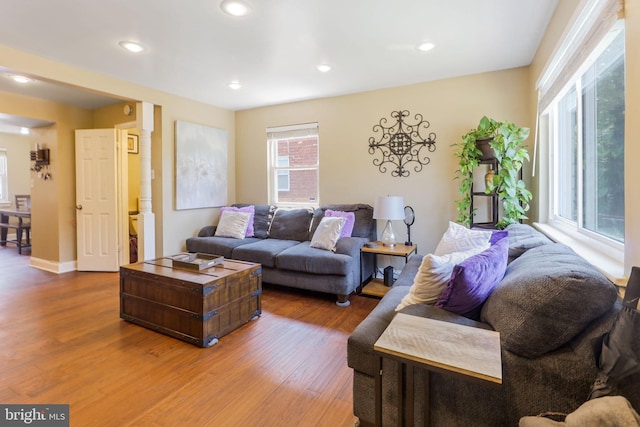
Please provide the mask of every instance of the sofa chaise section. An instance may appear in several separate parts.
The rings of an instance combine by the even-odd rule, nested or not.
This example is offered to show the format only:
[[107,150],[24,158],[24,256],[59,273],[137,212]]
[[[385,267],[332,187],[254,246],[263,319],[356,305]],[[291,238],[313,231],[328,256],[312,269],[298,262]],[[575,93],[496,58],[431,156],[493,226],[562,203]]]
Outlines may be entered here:
[[[593,267],[564,245],[552,242],[529,226],[519,224],[508,227],[510,262],[503,277],[482,307],[479,319],[471,319],[428,304],[413,304],[402,308],[399,312],[501,332],[503,382],[501,386],[485,384],[446,374],[432,372],[429,380],[430,400],[424,401],[422,370],[414,370],[416,422],[422,423],[424,405],[429,405],[431,426],[517,426],[521,417],[548,412],[570,413],[584,403],[597,374],[596,349],[604,334],[611,330],[621,309],[621,302],[613,285]],[[347,347],[348,365],[354,370],[353,389],[354,415],[359,418],[361,426],[373,425],[377,357],[373,351],[374,344],[396,314],[396,308],[409,291],[423,259],[423,255],[415,255],[407,263],[396,282],[374,310],[362,321],[349,338]],[[385,358],[383,364],[383,425],[397,425],[397,362]],[[629,400],[636,409],[640,408],[640,373],[627,378],[619,385],[618,392]],[[633,343],[635,353],[640,355],[640,340]]]

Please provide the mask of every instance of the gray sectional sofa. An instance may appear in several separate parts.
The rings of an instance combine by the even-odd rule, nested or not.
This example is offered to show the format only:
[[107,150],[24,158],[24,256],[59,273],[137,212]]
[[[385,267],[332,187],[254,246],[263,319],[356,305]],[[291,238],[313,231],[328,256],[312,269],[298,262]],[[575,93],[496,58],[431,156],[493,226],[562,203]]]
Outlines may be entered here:
[[[373,275],[373,260],[368,257],[361,258],[360,250],[365,243],[376,238],[376,224],[373,218],[373,208],[365,204],[349,204],[347,205],[326,205],[316,209],[277,209],[271,205],[255,205],[254,236],[241,239],[214,236],[216,226],[206,226],[201,229],[197,237],[187,238],[186,243],[187,251],[221,255],[226,258],[254,262],[262,264],[262,282],[338,295],[337,305],[349,306],[349,295],[358,289],[363,279]],[[334,211],[353,212],[355,217],[353,229],[350,237],[343,237],[338,240],[335,252],[310,247],[310,241],[325,212],[329,209]],[[250,206],[246,204],[235,204],[239,208]]]
[[[500,332],[503,382],[501,386],[472,381],[433,371],[430,376],[430,401],[424,402],[422,370],[414,370],[414,382],[416,386],[415,417],[417,424],[423,425],[423,405],[429,404],[430,425],[441,427],[452,426],[517,426],[521,417],[549,412],[571,413],[585,402],[597,374],[596,353],[603,335],[611,329],[622,306],[614,285],[595,269],[566,246],[552,242],[528,225],[509,225],[509,263],[504,276],[482,306],[478,319],[463,317],[430,305],[416,304],[405,307],[401,312]],[[373,426],[374,416],[376,360],[372,347],[396,313],[395,308],[408,292],[423,257],[417,254],[410,259],[392,288],[370,314],[354,331],[348,341],[348,364],[354,371],[353,390],[354,415],[359,418],[361,426]],[[385,358],[383,364],[383,426],[397,425],[397,362]],[[635,374],[619,383],[619,393],[627,398],[636,409],[640,409],[640,374]],[[634,352],[640,355],[640,339],[634,342]]]

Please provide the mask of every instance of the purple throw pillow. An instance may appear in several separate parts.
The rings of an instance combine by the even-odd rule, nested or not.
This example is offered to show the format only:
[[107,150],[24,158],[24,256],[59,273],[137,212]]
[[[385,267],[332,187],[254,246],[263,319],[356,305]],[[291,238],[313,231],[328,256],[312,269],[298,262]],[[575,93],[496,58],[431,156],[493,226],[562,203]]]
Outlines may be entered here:
[[328,209],[324,212],[326,217],[342,217],[346,218],[340,237],[350,237],[352,233],[354,227],[355,221],[355,216],[354,212],[350,212],[336,211]]
[[504,276],[507,265],[509,242],[508,237],[504,237],[484,251],[467,259],[453,268],[452,274],[447,286],[435,306],[472,319],[478,319],[482,305],[500,281]]
[[254,204],[249,206],[245,206],[240,208],[232,206],[228,206],[220,208],[220,216],[225,211],[240,212],[249,213],[250,215],[245,237],[254,237],[254,224],[255,208]]
[[509,234],[507,230],[495,230],[497,231],[493,231],[489,241],[490,245],[493,245],[503,238],[508,236]]

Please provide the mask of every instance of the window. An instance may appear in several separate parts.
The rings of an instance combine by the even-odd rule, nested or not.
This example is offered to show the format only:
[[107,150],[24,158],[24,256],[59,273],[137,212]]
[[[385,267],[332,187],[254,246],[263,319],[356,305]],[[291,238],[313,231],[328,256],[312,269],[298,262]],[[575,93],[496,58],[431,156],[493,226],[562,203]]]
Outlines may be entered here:
[[268,168],[269,174],[269,202],[275,205],[318,205],[319,181],[319,144],[317,123],[268,128],[267,130],[269,158]]
[[286,169],[289,165],[289,155],[285,156],[278,156],[277,161],[277,166],[284,169],[279,169],[277,173],[277,188],[278,192],[283,192],[290,191],[290,170]]
[[619,24],[596,47],[566,86],[544,112],[548,116],[553,173],[550,181],[551,207],[551,219],[557,219],[571,225],[578,231],[596,238],[601,237],[620,243],[624,243],[624,131],[625,109],[625,63],[624,28]]
[[0,149],[0,202],[9,203],[8,184],[7,156],[7,151],[4,149]]

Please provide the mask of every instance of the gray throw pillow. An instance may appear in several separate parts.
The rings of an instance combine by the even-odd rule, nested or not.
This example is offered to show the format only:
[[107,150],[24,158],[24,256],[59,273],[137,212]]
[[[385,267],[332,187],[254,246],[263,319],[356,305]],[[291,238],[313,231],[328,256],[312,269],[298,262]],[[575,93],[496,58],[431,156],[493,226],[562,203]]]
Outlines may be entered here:
[[508,266],[504,277],[486,301],[481,314],[482,321],[488,323],[496,330],[500,332],[503,348],[523,357],[534,358],[556,349],[570,341],[581,332],[595,319],[601,316],[611,309],[617,297],[616,286],[590,264],[565,245],[557,243],[550,243],[528,250]]
[[309,233],[312,216],[312,211],[308,209],[295,209],[291,210],[281,209],[277,209],[274,215],[269,232],[269,238],[284,240],[295,240],[300,242],[309,240]]

